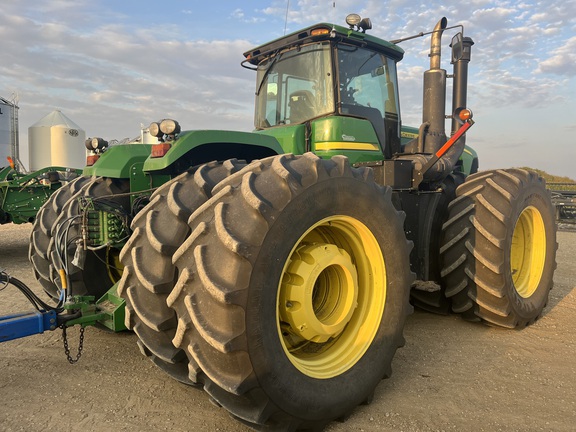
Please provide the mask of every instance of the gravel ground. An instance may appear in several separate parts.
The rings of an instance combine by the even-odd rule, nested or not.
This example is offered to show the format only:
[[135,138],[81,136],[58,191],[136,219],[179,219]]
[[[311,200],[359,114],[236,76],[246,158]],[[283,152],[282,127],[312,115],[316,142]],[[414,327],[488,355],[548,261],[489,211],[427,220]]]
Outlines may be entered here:
[[[520,331],[504,330],[466,322],[455,316],[439,316],[417,311],[409,318],[405,330],[407,345],[399,350],[393,363],[394,375],[378,386],[372,405],[358,407],[346,422],[330,424],[328,431],[573,431],[576,427],[576,262],[576,232],[563,231],[558,233],[559,246],[554,288],[542,317],[535,325]],[[245,427],[230,418],[225,411],[212,405],[203,392],[172,380],[138,352],[135,335],[130,333],[115,334],[88,327],[82,359],[75,365],[69,365],[64,355],[60,331],[56,331],[0,344],[0,430],[33,432],[49,430],[90,431],[248,431]],[[27,257],[30,225],[0,225],[0,267],[26,283],[40,294],[41,288],[34,279]],[[0,315],[31,310],[27,300],[10,286],[0,293]],[[78,329],[70,329],[71,347],[78,343]]]

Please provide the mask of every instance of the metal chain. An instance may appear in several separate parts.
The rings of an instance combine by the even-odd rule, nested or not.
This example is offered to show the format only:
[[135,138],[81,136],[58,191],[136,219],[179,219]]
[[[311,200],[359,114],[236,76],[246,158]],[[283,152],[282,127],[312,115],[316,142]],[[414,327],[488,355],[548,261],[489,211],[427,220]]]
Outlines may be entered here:
[[63,334],[64,351],[68,360],[70,364],[74,364],[78,362],[82,354],[84,338],[85,327],[80,327],[79,344],[77,354],[75,359],[70,355],[70,351],[67,338],[66,327],[65,325],[62,326]]

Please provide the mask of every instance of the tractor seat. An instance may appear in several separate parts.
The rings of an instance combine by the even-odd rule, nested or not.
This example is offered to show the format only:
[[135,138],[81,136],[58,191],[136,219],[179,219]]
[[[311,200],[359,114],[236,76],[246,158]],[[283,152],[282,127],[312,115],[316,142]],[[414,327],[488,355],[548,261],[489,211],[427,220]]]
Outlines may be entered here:
[[289,104],[290,110],[289,119],[291,124],[303,122],[315,116],[314,97],[311,91],[305,90],[299,90],[292,93],[289,98]]

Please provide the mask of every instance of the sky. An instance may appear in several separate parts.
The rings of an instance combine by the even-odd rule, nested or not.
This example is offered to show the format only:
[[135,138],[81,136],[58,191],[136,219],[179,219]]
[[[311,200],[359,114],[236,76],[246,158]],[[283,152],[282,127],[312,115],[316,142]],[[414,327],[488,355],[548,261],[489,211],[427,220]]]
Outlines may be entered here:
[[[528,166],[576,179],[576,0],[558,2],[527,0],[366,0],[362,1],[344,0],[265,0],[245,1],[165,0],[161,2],[146,0],[5,0],[0,7],[0,96],[8,100],[17,95],[19,108],[21,159],[27,165],[28,127],[57,108],[87,132],[86,137],[100,136],[108,140],[139,137],[141,125],[165,118],[177,119],[184,129],[223,129],[249,131],[253,128],[255,73],[240,66],[244,52],[257,45],[318,22],[344,23],[345,15],[354,12],[371,19],[373,27],[369,34],[388,40],[432,30],[438,20],[446,16],[449,25],[463,24],[465,34],[474,40],[468,90],[468,105],[473,110],[476,123],[468,133],[467,143],[479,153],[480,169]],[[403,125],[417,126],[421,123],[422,74],[429,66],[429,37],[424,37],[400,43],[406,53],[398,68]],[[442,65],[451,74],[448,46],[452,34],[446,32],[443,40],[444,58]]]

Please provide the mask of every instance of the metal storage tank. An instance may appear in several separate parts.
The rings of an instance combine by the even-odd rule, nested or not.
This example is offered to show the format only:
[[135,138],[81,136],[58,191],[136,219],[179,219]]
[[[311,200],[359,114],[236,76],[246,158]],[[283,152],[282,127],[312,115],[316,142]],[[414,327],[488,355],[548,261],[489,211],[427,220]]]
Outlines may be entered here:
[[18,158],[17,147],[16,143],[17,137],[17,112],[18,108],[17,104],[0,97],[0,167],[8,166],[7,157],[11,156],[17,158]]
[[31,172],[49,166],[58,166],[74,168],[83,168],[86,163],[86,149],[84,144],[86,137],[85,131],[67,117],[60,110],[55,110],[28,128],[29,150],[29,164]]
[[145,144],[157,144],[159,139],[155,137],[150,134],[149,128],[142,125],[141,126],[141,130],[140,143]]

